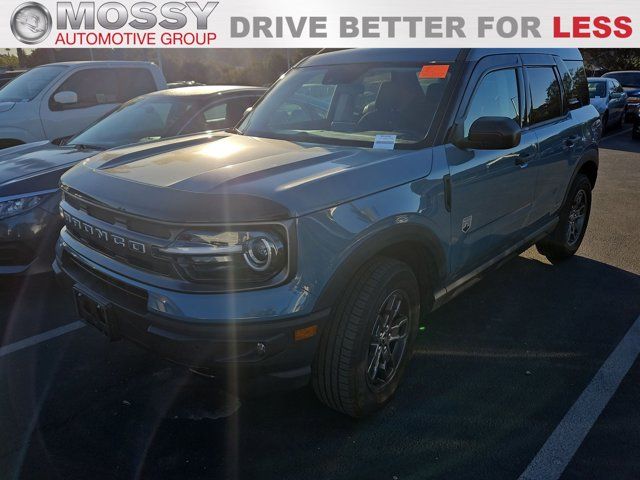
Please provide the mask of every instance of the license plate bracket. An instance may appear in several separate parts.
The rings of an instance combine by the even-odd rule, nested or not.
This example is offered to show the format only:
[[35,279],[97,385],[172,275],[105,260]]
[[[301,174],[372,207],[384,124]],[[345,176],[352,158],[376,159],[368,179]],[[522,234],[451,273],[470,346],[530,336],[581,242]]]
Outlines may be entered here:
[[112,306],[109,301],[98,295],[85,289],[78,285],[74,285],[73,290],[74,300],[78,316],[87,323],[94,327],[104,334],[112,341],[118,340],[120,338],[114,316]]

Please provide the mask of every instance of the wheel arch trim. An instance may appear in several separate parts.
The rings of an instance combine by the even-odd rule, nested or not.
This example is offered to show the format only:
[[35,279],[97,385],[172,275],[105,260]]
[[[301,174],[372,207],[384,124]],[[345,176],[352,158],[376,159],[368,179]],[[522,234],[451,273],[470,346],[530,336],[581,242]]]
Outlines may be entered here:
[[[434,267],[428,272],[430,285],[432,292],[442,288],[447,272],[447,257],[442,243],[429,227],[421,223],[414,222],[410,223],[394,224],[381,229],[377,228],[374,232],[370,229],[359,236],[346,251],[337,267],[323,288],[316,303],[316,309],[330,308],[344,291],[356,272],[370,260],[395,246],[411,243],[423,247],[426,255],[419,260],[423,263],[427,262]],[[413,268],[417,265],[409,265]],[[400,218],[405,216],[395,217]]]

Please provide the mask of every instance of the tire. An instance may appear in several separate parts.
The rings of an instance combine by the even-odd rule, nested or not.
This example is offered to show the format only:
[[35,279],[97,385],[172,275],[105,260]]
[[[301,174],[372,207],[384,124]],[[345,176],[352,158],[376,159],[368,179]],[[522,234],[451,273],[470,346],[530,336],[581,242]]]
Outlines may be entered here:
[[[377,256],[357,272],[346,290],[335,311],[334,317],[323,332],[317,354],[312,366],[312,386],[319,399],[331,408],[355,418],[366,416],[380,409],[391,399],[397,388],[411,357],[418,330],[420,310],[420,295],[417,281],[410,267],[399,261]],[[401,299],[396,316],[386,316],[381,314],[396,306],[393,299]],[[396,366],[387,370],[387,363],[383,359],[396,357]],[[392,342],[388,337],[385,350],[384,330],[388,336],[405,337]],[[388,325],[398,325],[388,330],[382,328],[388,317]]]
[[609,115],[608,111],[606,112],[605,112],[602,118],[602,132],[605,133],[608,129],[608,125]]
[[634,124],[633,128],[632,129],[632,138],[636,140],[640,140],[640,125]]
[[559,221],[553,232],[547,237],[536,244],[537,251],[548,258],[551,263],[558,263],[574,255],[579,248],[586,231],[590,214],[592,196],[591,192],[592,188],[590,181],[584,174],[578,174],[572,186],[565,202],[560,211]]

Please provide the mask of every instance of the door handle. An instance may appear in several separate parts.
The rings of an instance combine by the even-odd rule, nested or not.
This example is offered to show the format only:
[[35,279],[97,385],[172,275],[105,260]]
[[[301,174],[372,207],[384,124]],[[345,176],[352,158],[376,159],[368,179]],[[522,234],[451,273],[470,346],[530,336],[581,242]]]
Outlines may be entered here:
[[527,166],[530,159],[533,155],[533,154],[529,152],[525,152],[518,155],[515,160],[515,165],[522,167],[520,168],[524,168]]
[[569,137],[568,137],[564,139],[564,146],[568,148],[572,148],[574,147],[576,142],[580,139],[580,136],[576,135],[573,136]]

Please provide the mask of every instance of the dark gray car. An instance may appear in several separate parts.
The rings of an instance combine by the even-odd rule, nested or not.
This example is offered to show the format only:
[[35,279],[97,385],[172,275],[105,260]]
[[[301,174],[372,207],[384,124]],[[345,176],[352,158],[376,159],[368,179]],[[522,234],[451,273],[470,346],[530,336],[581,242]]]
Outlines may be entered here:
[[55,242],[62,224],[58,209],[60,198],[58,186],[61,175],[71,167],[97,153],[114,147],[205,131],[229,128],[237,123],[246,109],[264,93],[264,88],[231,86],[206,86],[161,91],[139,97],[125,104],[61,146],[46,142],[32,143],[4,150],[0,154],[0,275],[35,273],[50,268]]
[[609,127],[620,127],[624,121],[627,105],[627,95],[623,88],[617,80],[613,78],[588,78],[590,102],[599,112],[602,120],[603,130],[605,130]]

